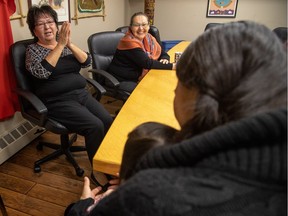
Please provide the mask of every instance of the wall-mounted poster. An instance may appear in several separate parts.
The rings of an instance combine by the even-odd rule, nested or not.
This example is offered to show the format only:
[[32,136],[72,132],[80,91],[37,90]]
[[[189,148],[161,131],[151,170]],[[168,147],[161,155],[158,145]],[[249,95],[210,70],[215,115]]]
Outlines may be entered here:
[[71,19],[76,20],[76,24],[78,23],[78,19],[93,17],[103,17],[103,21],[104,20],[105,14],[105,7],[104,0],[75,0],[75,16]]
[[60,24],[64,22],[65,21],[69,21],[70,23],[70,1],[68,0],[29,0],[28,4],[30,8],[33,5],[39,5],[48,4],[57,12],[58,16],[58,21]]
[[80,13],[94,13],[99,12],[103,10],[103,2],[105,1],[101,0],[78,0],[78,9]]
[[222,17],[235,18],[237,9],[238,0],[208,0],[207,10],[207,14],[206,17]]

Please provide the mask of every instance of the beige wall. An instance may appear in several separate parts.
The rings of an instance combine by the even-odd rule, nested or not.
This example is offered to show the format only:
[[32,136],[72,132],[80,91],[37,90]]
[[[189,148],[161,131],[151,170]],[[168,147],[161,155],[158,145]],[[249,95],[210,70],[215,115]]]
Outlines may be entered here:
[[[130,7],[127,6],[127,0],[105,0],[105,8],[106,16],[104,22],[102,17],[94,17],[82,19],[79,19],[77,25],[75,20],[71,20],[72,28],[71,26],[72,34],[72,38],[73,42],[83,49],[87,50],[87,38],[92,34],[96,32],[102,31],[115,30],[116,28],[125,24],[125,17],[126,9]],[[20,24],[20,20],[12,20],[11,22],[14,41],[30,38],[32,37],[29,30],[25,18],[25,23],[23,27]],[[70,0],[70,12],[71,18],[75,16],[74,10],[74,0]],[[23,12],[26,16],[28,8],[27,1],[22,1]]]
[[[202,33],[207,23],[212,22],[226,22],[240,20],[253,20],[264,24],[272,29],[279,26],[287,26],[287,0],[239,0],[237,11],[236,18],[206,18],[207,0],[156,0],[154,23],[160,30],[162,40],[192,40]],[[77,26],[74,20],[71,21],[72,25],[72,40],[83,49],[87,50],[87,39],[92,33],[101,31],[114,30],[118,27],[129,23],[130,17],[134,12],[144,11],[144,0],[105,0],[106,10],[105,22],[102,18],[97,17],[81,19],[80,18]],[[19,20],[11,21],[14,40],[15,41],[32,37],[25,22],[25,26],[21,28]],[[70,5],[71,9],[71,17],[74,17],[74,1],[72,0]],[[27,1],[22,1],[24,14],[27,14]]]
[[[236,18],[206,18],[207,0],[155,0],[155,8],[154,23],[160,30],[162,40],[192,40],[202,33],[207,23],[212,22],[226,22],[240,20],[253,20],[264,24],[272,29],[279,26],[287,26],[287,0],[238,0],[238,6],[236,16]],[[144,11],[144,0],[129,0],[130,6],[130,16],[135,12],[140,11]],[[128,24],[129,20],[130,19],[126,19]]]

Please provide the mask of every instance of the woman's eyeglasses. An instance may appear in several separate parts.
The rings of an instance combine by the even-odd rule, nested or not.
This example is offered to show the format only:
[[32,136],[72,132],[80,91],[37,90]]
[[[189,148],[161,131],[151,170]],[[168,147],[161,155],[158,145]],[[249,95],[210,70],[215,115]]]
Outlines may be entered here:
[[148,27],[149,24],[147,23],[143,23],[141,24],[137,23],[133,23],[132,26],[135,27],[139,28],[140,26],[144,28]]
[[37,23],[34,25],[40,28],[45,28],[43,27],[47,24],[50,28],[50,26],[54,25],[55,21],[53,20],[47,20],[49,21],[38,23]]

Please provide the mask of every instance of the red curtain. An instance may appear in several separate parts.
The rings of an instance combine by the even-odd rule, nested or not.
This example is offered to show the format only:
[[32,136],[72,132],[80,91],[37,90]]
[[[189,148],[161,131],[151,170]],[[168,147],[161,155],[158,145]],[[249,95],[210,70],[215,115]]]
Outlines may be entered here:
[[14,71],[11,62],[9,50],[10,46],[13,42],[13,37],[11,29],[10,21],[9,17],[16,11],[15,0],[0,0],[0,121],[7,118],[13,116],[16,111],[19,110],[19,107],[17,95],[12,91],[16,86],[16,81]]

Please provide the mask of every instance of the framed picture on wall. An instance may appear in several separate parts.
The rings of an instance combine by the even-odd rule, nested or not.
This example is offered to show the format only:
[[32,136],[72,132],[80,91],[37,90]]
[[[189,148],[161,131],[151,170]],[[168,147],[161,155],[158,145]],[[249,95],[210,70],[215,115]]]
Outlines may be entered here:
[[59,24],[64,23],[62,22],[69,21],[70,23],[70,1],[68,0],[28,0],[28,6],[30,7],[33,5],[39,5],[48,4],[57,12],[58,16],[58,20]]
[[94,17],[103,17],[103,22],[106,15],[105,14],[105,7],[104,0],[75,0],[75,15],[72,19],[72,20],[76,20],[76,24],[78,24],[78,19]]
[[236,16],[238,0],[208,0],[207,11],[206,17],[218,17],[235,18]]

